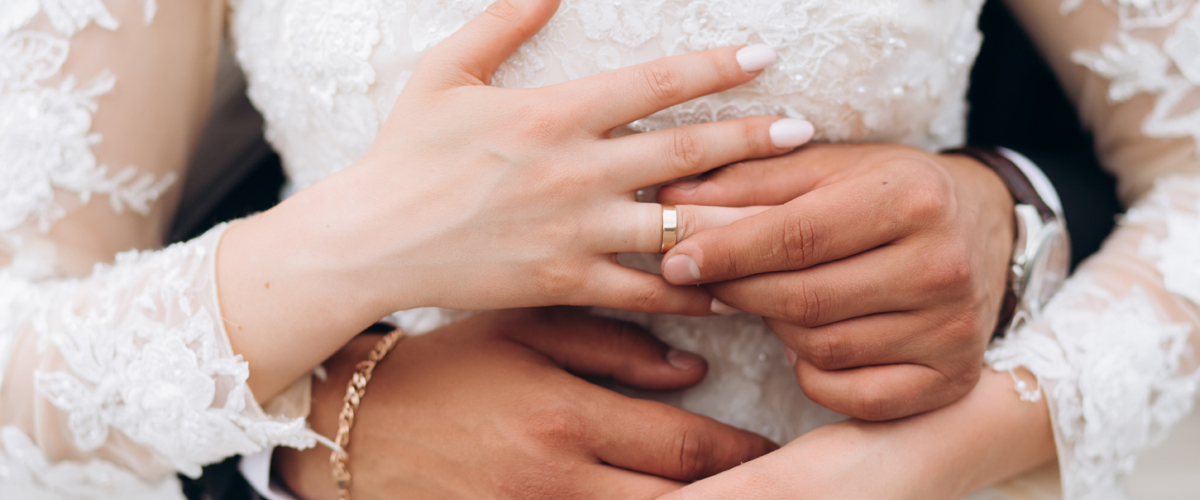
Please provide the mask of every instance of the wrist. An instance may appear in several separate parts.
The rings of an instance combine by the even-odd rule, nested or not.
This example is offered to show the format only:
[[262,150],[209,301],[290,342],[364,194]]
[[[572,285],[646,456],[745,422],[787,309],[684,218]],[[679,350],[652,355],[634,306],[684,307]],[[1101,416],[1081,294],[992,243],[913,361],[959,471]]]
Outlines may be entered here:
[[336,210],[350,196],[335,197],[320,186],[313,186],[265,213],[230,224],[218,248],[216,258],[218,296],[227,333],[234,352],[243,356],[250,366],[250,387],[260,402],[267,400],[325,359],[355,335],[382,317],[396,310],[388,307],[392,302],[382,282],[388,278],[363,257],[361,239],[354,235],[354,210]]

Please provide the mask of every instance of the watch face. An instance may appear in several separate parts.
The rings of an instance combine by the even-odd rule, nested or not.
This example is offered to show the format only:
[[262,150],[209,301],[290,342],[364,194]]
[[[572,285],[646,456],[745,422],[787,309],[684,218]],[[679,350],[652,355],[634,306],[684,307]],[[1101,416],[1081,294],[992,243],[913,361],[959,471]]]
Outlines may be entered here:
[[1037,236],[1036,252],[1029,263],[1024,300],[1026,306],[1035,318],[1040,314],[1045,305],[1062,286],[1067,277],[1070,265],[1070,245],[1065,233],[1056,221],[1050,221]]

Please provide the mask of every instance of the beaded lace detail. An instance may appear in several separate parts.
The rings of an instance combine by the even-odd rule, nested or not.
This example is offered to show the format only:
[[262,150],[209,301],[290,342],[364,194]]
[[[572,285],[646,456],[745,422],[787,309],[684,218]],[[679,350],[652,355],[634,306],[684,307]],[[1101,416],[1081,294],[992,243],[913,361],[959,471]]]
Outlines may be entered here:
[[[56,253],[49,231],[96,195],[107,196],[113,215],[129,210],[146,215],[175,179],[174,174],[155,176],[130,167],[113,168],[98,161],[94,151],[104,138],[92,126],[100,98],[118,88],[118,76],[106,71],[84,80],[66,71],[73,36],[85,29],[117,30],[122,24],[102,0],[5,0],[0,3],[0,257],[5,264],[0,270],[0,383],[5,383],[0,411],[0,498],[73,498],[183,498],[174,471],[198,477],[203,464],[277,445],[311,447],[319,437],[300,420],[266,416],[248,389],[248,364],[231,350],[218,305],[214,267],[216,246],[224,230],[222,226],[195,240],[157,251],[123,253],[110,265],[98,265],[87,278],[51,279],[67,274],[50,262],[37,258]],[[152,23],[158,7],[155,0],[145,0],[135,22]],[[26,427],[24,414],[34,414],[34,428]],[[28,372],[7,373],[13,366]]]
[[[1124,498],[1123,479],[1134,468],[1137,453],[1163,438],[1173,424],[1190,412],[1199,382],[1197,326],[1200,322],[1200,179],[1192,175],[1160,178],[1123,219],[1102,252],[1077,273],[1047,307],[1044,318],[994,346],[987,358],[998,371],[1025,367],[1037,376],[1040,388],[1017,387],[1023,398],[1035,400],[1045,393],[1051,408],[1063,480],[1064,497],[1070,500]],[[1112,38],[1094,50],[1075,50],[1071,59],[1109,81],[1106,97],[1113,106],[1142,95],[1152,96],[1153,106],[1140,126],[1141,134],[1150,138],[1190,138],[1200,146],[1200,36],[1200,5],[1194,0],[1093,0],[1114,10],[1117,20]],[[1069,17],[1084,5],[1084,0],[1066,0],[1060,11]]]
[[[737,44],[768,43],[778,49],[781,60],[750,85],[680,105],[633,124],[640,131],[756,114],[779,114],[813,120],[820,140],[902,142],[931,150],[962,143],[967,77],[981,40],[975,24],[982,0],[844,0],[769,0],[749,2],[706,0],[662,0],[636,1],[564,0],[554,18],[495,74],[493,84],[508,88],[548,85],[666,56]],[[250,84],[250,97],[266,118],[268,138],[284,158],[293,189],[300,189],[353,162],[366,151],[422,53],[454,32],[492,3],[487,0],[412,0],[395,2],[312,0],[230,0],[233,10],[231,31]]]
[[[1116,10],[1120,19],[1115,40],[1104,44],[1097,51],[1081,50],[1073,54],[1073,60],[1111,81],[1107,97],[1115,103],[1124,102],[1139,94],[1150,94],[1156,98],[1154,109],[1144,121],[1142,129],[1146,136],[1159,138],[1190,137],[1200,143],[1200,108],[1194,101],[1200,97],[1200,10],[1194,0],[1101,0]],[[1068,14],[1079,7],[1083,0],[1068,0],[1063,6],[1063,12]]]
[[1200,315],[1200,177],[1171,177],[1160,180],[1148,196],[1125,216],[1118,231],[1130,255],[1115,256],[1128,273],[1141,276],[1134,284],[1108,276],[1097,267],[1085,266],[1048,305],[1043,319],[992,347],[987,356],[994,369],[1009,370],[1024,366],[1037,376],[1040,388],[1017,387],[1025,399],[1036,400],[1044,393],[1051,406],[1066,499],[1100,499],[1123,498],[1123,478],[1133,470],[1137,453],[1165,438],[1172,425],[1191,412],[1200,376],[1197,370],[1197,325]]
[[[92,117],[97,108],[96,98],[112,91],[116,81],[115,75],[104,73],[84,82],[61,71],[70,49],[69,38],[92,23],[107,30],[115,30],[120,25],[100,0],[57,1],[53,0],[9,0],[0,10],[0,159],[0,231],[12,230],[32,219],[43,234],[66,213],[57,191],[73,192],[81,203],[87,203],[93,194],[108,195],[113,211],[120,212],[127,208],[146,215],[150,206],[175,180],[173,174],[159,178],[138,172],[134,167],[113,168],[98,162],[92,149],[103,140],[99,133],[92,132]],[[39,13],[43,13],[57,33],[24,29]],[[156,7],[154,0],[146,0],[145,21],[152,20]]]

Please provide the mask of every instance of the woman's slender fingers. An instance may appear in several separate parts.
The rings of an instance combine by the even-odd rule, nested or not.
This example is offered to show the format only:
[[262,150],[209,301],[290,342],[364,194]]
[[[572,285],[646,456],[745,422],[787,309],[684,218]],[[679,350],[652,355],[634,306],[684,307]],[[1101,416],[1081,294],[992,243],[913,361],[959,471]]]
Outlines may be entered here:
[[[651,203],[631,203],[627,205],[628,215],[618,219],[623,222],[610,227],[611,234],[604,240],[611,245],[603,251],[614,253],[660,253],[663,241],[664,226],[662,205]],[[767,210],[772,207],[738,207],[676,206],[676,242],[681,241],[695,234],[708,229],[724,226]]]
[[982,353],[985,348],[981,343],[959,340],[940,331],[947,327],[911,312],[896,312],[855,318],[819,327],[809,328],[775,320],[767,320],[768,325],[799,358],[821,370],[834,371],[870,366],[878,366],[936,360],[944,360],[947,367],[965,352]]
[[575,296],[578,300],[570,305],[588,305],[633,311],[700,316],[710,315],[712,296],[701,287],[676,286],[668,283],[658,275],[625,267],[612,260],[595,265],[588,277],[590,286],[585,290],[579,290]]
[[431,49],[424,55],[410,83],[427,84],[445,87],[468,85],[489,85],[494,72],[526,40],[536,34],[552,17],[559,7],[559,0],[496,0],[486,10],[448,38]]
[[593,416],[588,425],[589,432],[585,442],[598,459],[615,466],[682,481],[696,480],[721,472],[774,450],[777,446],[764,437],[720,423],[710,418],[697,415],[657,402],[633,399],[609,392],[587,399],[593,407],[588,414]]
[[801,388],[811,400],[837,412],[868,421],[881,421],[908,416],[942,407],[959,399],[973,387],[978,378],[973,379],[966,383],[958,383],[938,371],[926,366],[913,364],[895,364],[834,371],[822,370],[799,358],[795,364],[795,372]]
[[782,319],[805,327],[815,327],[867,315],[910,310],[954,298],[934,287],[920,287],[928,293],[913,293],[922,282],[922,274],[927,270],[918,258],[913,258],[905,245],[892,245],[882,247],[842,259],[795,271],[765,273],[708,285],[709,291],[722,302],[742,311],[770,318]]
[[829,145],[812,144],[787,155],[734,163],[714,170],[699,179],[687,179],[663,186],[658,193],[658,200],[665,203],[725,206],[782,205],[814,189],[823,181],[844,168],[846,162],[822,153]]
[[741,47],[729,47],[665,58],[561,84],[564,91],[573,96],[572,101],[577,103],[585,127],[597,133],[605,133],[617,127],[645,117],[674,105],[741,85],[751,80],[765,68],[775,62],[776,55],[774,50],[764,45]]
[[772,116],[756,116],[746,118],[678,127],[628,136],[601,143],[605,147],[616,153],[612,163],[611,179],[620,179],[621,184],[613,186],[624,192],[702,173],[727,164],[751,158],[760,158],[784,153],[811,140],[814,128],[808,121]]

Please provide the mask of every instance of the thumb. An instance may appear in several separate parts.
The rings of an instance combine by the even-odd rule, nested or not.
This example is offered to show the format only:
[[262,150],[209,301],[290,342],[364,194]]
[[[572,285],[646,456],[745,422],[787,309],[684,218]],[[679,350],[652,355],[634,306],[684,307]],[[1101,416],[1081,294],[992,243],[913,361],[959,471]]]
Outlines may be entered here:
[[542,321],[525,322],[533,328],[514,328],[510,338],[546,356],[565,369],[580,376],[607,377],[633,387],[650,390],[674,390],[687,387],[699,382],[707,371],[706,361],[698,355],[673,349],[636,324],[589,315],[570,308],[548,308],[533,311]]
[[476,85],[489,85],[494,72],[526,40],[536,34],[553,16],[559,5],[559,0],[497,0],[484,11],[447,39],[434,47],[422,58],[417,76],[434,78],[442,86]]

